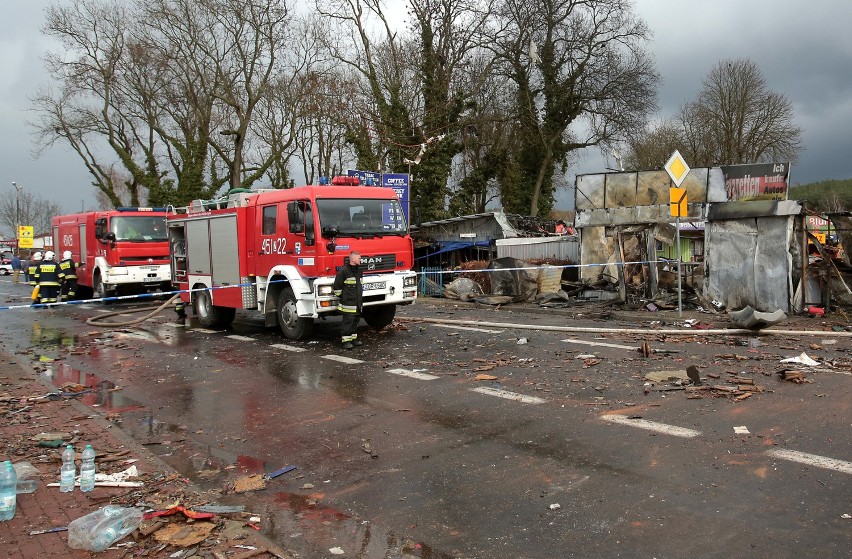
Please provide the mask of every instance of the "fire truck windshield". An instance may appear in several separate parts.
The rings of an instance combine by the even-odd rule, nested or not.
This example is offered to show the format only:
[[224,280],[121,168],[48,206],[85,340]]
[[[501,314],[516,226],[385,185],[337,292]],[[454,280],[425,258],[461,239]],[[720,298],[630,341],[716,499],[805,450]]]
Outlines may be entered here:
[[116,241],[135,242],[160,242],[168,240],[166,229],[166,218],[163,216],[117,216],[110,219],[110,231],[115,234]]
[[407,229],[404,215],[398,199],[318,199],[316,202],[321,228],[337,228],[340,235],[404,235]]

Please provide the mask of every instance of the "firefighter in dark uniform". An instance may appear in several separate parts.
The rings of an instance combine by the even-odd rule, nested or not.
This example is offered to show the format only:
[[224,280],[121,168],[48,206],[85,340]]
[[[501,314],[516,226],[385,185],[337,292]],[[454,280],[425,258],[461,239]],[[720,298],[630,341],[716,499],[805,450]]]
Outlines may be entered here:
[[357,337],[357,326],[360,320],[362,304],[362,273],[360,266],[361,257],[358,252],[353,251],[349,254],[347,262],[342,266],[336,275],[333,285],[334,294],[339,298],[338,309],[342,313],[341,335],[342,347],[347,350],[363,344]]
[[30,286],[34,287],[38,284],[35,275],[36,271],[39,265],[42,260],[42,252],[37,252],[32,255],[29,261],[27,272],[28,279]]
[[71,251],[64,251],[62,255],[62,259],[59,264],[60,271],[64,274],[59,297],[60,301],[69,301],[75,299],[77,284],[76,265],[72,258]]
[[57,303],[60,287],[64,276],[59,266],[54,259],[55,254],[51,251],[47,251],[44,255],[44,259],[38,266],[35,273],[36,280],[39,287],[39,302],[43,304]]
[[[38,284],[35,274],[42,259],[42,252],[36,252],[30,257],[27,269],[27,276],[29,284],[35,292],[35,288]],[[38,297],[34,296],[32,299],[32,305],[38,304]]]

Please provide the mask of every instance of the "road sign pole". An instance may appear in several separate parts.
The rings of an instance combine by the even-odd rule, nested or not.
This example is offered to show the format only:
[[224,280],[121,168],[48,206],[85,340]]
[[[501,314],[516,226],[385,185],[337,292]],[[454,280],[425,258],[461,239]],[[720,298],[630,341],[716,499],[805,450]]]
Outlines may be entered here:
[[676,220],[676,248],[678,257],[677,260],[677,273],[678,279],[677,283],[678,295],[678,316],[682,318],[682,289],[681,283],[682,279],[681,272],[681,265],[682,257],[680,237],[680,212],[678,212],[678,216]]

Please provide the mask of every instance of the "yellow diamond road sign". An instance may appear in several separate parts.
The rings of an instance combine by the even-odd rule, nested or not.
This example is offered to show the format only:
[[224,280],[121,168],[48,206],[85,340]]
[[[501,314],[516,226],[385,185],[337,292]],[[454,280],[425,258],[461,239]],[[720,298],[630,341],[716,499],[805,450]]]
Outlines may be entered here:
[[674,182],[676,187],[679,187],[688,174],[690,169],[686,162],[681,155],[678,150],[675,150],[665,165],[665,169]]

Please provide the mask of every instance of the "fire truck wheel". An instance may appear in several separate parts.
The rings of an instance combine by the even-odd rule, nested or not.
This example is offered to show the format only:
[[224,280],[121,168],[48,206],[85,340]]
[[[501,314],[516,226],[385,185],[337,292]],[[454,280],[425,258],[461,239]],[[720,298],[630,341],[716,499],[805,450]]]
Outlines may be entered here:
[[384,328],[391,324],[395,316],[396,305],[379,305],[381,306],[366,307],[362,309],[362,316],[367,324],[373,328],[379,330]]
[[[93,298],[98,299],[103,299],[109,296],[103,283],[99,272],[96,272],[93,283]],[[111,304],[111,301],[102,301],[102,304],[107,305]]]
[[197,291],[194,296],[194,311],[202,327],[207,328],[223,328],[229,326],[235,317],[235,309],[216,306],[212,304],[212,297],[208,291]]
[[300,340],[309,337],[313,328],[313,318],[298,317],[294,293],[289,289],[283,289],[279,295],[277,303],[277,315],[279,327],[286,338],[293,340]]

